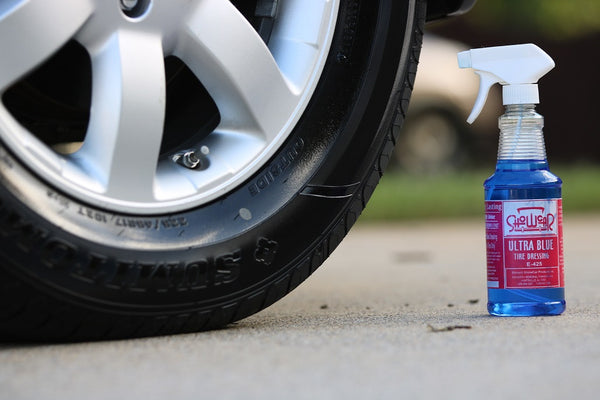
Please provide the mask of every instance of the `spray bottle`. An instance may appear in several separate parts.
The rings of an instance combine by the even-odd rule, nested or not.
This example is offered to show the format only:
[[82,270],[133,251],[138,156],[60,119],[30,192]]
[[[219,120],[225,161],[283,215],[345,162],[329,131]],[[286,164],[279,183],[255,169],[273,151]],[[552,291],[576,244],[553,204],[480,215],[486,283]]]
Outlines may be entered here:
[[543,117],[535,111],[535,104],[539,104],[537,81],[554,67],[554,62],[543,50],[532,44],[524,44],[468,50],[458,54],[459,68],[473,68],[480,77],[480,89],[472,112],[467,120],[470,124],[477,118],[485,103],[489,89],[497,82],[503,86],[503,103],[506,107],[506,113],[499,118],[500,137],[497,163],[495,173],[484,182],[487,259],[488,310],[490,314],[500,316],[559,315],[565,310],[561,180],[549,171],[543,135]]

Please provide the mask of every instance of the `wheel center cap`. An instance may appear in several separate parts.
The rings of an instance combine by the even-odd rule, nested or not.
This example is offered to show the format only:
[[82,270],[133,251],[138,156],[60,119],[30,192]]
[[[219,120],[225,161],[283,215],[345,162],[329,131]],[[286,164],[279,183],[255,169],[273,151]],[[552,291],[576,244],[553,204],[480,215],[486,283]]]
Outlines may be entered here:
[[99,48],[115,33],[122,30],[131,31],[147,34],[157,35],[162,38],[164,43],[167,47],[166,51],[173,50],[168,47],[173,45],[190,11],[198,4],[200,0],[85,0],[92,2],[95,11],[90,18],[78,33],[76,39],[89,50],[94,51],[94,49]]

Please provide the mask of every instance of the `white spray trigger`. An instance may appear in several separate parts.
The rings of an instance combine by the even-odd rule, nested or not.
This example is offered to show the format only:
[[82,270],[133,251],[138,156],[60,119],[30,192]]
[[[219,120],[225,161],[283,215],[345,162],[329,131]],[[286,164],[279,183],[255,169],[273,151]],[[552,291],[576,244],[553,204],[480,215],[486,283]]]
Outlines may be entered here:
[[473,68],[480,77],[480,88],[473,109],[466,122],[473,123],[483,109],[489,90],[496,82],[504,86],[503,93],[503,104],[539,104],[539,97],[536,82],[555,66],[554,61],[544,51],[534,44],[525,44],[474,49],[458,53],[458,64],[460,68]]
[[467,120],[468,124],[472,124],[479,115],[483,108],[487,99],[488,94],[490,89],[494,84],[499,82],[499,78],[492,74],[488,72],[482,71],[475,71],[480,77],[480,82],[478,94],[476,99],[472,110]]

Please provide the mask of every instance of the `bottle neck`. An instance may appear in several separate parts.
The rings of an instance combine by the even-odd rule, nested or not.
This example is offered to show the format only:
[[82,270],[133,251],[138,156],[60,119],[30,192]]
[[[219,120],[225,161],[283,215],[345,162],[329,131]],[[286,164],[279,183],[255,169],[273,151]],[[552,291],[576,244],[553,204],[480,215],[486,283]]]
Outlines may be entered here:
[[500,136],[498,154],[498,162],[503,164],[512,163],[516,161],[520,164],[522,162],[546,163],[546,154],[543,133],[543,118],[540,114],[536,113],[534,104],[506,105],[506,113],[499,118]]

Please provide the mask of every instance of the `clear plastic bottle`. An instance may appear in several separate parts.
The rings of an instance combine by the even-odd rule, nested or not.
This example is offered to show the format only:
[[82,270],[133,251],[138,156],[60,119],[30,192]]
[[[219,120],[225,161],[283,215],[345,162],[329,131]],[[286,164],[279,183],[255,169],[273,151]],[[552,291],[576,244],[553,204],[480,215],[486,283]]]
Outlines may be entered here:
[[562,223],[561,179],[549,171],[543,135],[543,117],[534,111],[534,104],[516,104],[506,106],[506,113],[499,118],[500,138],[496,172],[484,182],[486,206],[486,231],[488,275],[488,310],[491,315],[504,316],[558,315],[565,311]]
[[551,57],[535,44],[523,44],[474,49],[457,53],[459,68],[471,68],[480,76],[480,88],[471,113],[466,122],[472,123],[482,110],[490,88],[497,83],[502,85],[503,104],[507,105],[506,113],[498,119],[501,133],[496,172],[484,183],[485,191],[488,309],[492,315],[511,316],[556,315],[565,310],[564,285],[564,261],[563,257],[561,180],[549,171],[543,136],[543,117],[535,112],[534,105],[539,103],[538,80],[554,68],[555,64]]

